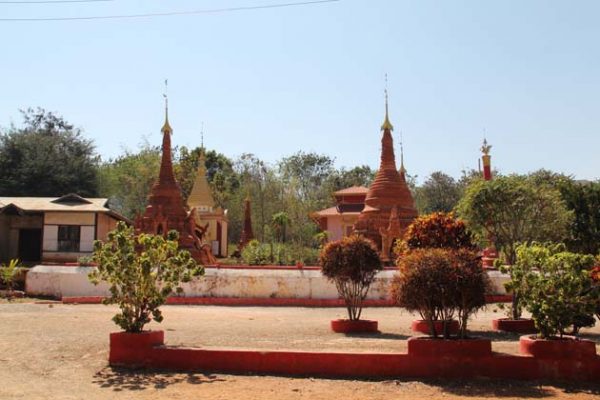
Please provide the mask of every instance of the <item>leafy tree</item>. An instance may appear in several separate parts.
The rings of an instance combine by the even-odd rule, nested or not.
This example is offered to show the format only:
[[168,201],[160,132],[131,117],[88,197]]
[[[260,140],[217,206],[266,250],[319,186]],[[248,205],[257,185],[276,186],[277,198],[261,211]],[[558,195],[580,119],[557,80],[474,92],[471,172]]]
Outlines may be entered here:
[[96,154],[92,141],[84,138],[80,129],[75,128],[61,117],[40,108],[21,111],[24,123],[21,128],[12,127],[6,132],[0,135],[0,196],[28,196],[53,197],[71,193],[77,193],[83,196],[97,196],[96,176],[99,158]]
[[600,251],[600,182],[591,182],[585,183],[575,182],[571,180],[564,180],[560,186],[560,191],[568,209],[573,212],[574,217],[569,227],[570,233],[565,242],[570,250],[581,253],[588,254],[598,254]]
[[99,189],[100,195],[110,198],[110,206],[126,216],[132,218],[139,213],[143,213],[147,203],[147,199],[151,188],[158,178],[161,157],[160,148],[145,142],[138,152],[127,151],[122,155],[101,165],[98,174]]
[[531,314],[536,326],[539,330],[541,338],[546,339],[559,335],[561,338],[568,328],[576,326],[583,316],[590,316],[592,321],[597,306],[600,301],[600,291],[592,289],[591,271],[595,257],[568,252],[563,245],[546,245],[534,244],[519,246],[517,250],[519,264],[525,264],[530,267],[524,278],[526,289],[522,294],[525,307]]
[[330,182],[328,186],[331,185],[332,192],[353,186],[361,186],[368,187],[374,179],[375,173],[368,165],[363,165],[348,169],[343,168],[337,171],[332,172],[329,178]]
[[136,237],[132,227],[128,227],[123,222],[119,222],[115,230],[110,232],[105,242],[98,241],[94,242],[94,251],[92,259],[98,266],[96,270],[90,274],[90,281],[96,285],[103,281],[110,285],[110,296],[104,300],[104,304],[118,304],[120,311],[112,320],[126,332],[141,332],[146,324],[152,321],[161,322],[163,318],[159,307],[165,303],[169,294],[182,292],[180,284],[204,273],[203,267],[198,265],[186,250],[178,250],[178,232],[170,231],[167,236],[142,234]]
[[448,212],[452,211],[458,202],[462,193],[462,189],[459,183],[452,177],[440,171],[437,171],[432,173],[422,186],[419,187],[416,192],[416,202],[420,213],[444,212]]
[[516,175],[503,177],[497,177],[490,181],[476,180],[471,183],[457,207],[458,213],[482,241],[490,235],[503,254],[508,264],[514,264],[516,257],[516,247],[518,243],[529,243],[533,241],[561,241],[567,236],[567,229],[572,219],[572,213],[568,211],[559,191],[547,185],[537,185],[528,177]]
[[276,232],[280,242],[285,243],[286,241],[286,231],[287,227],[290,223],[290,219],[286,212],[278,212],[272,216],[272,225]]
[[350,320],[359,320],[362,312],[362,303],[367,296],[368,290],[378,271],[382,270],[382,264],[377,250],[371,241],[358,235],[351,235],[340,240],[328,243],[323,249],[320,256],[323,275],[335,283],[338,292],[345,302]]
[[291,156],[283,158],[279,163],[279,171],[284,182],[292,185],[298,198],[305,200],[314,199],[314,194],[322,192],[324,184],[334,171],[334,160],[328,156],[315,153],[309,153],[299,152]]

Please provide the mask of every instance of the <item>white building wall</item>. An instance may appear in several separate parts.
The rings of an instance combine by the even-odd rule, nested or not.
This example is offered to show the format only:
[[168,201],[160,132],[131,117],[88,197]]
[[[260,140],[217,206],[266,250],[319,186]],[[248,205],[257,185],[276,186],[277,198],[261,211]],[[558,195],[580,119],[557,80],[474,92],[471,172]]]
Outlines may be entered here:
[[[183,285],[184,291],[183,297],[224,297],[247,298],[292,298],[315,299],[335,299],[339,298],[335,285],[323,277],[320,270],[278,270],[207,268],[205,276]],[[93,286],[88,280],[87,275],[94,269],[91,267],[36,266],[27,273],[26,290],[29,295],[41,295],[57,297],[90,296],[109,296],[108,285]],[[386,299],[389,295],[389,289],[392,278],[397,272],[393,270],[386,270],[377,274],[376,278],[371,287],[367,299]],[[494,270],[490,275],[496,289],[496,294],[505,294],[502,284],[509,277]]]

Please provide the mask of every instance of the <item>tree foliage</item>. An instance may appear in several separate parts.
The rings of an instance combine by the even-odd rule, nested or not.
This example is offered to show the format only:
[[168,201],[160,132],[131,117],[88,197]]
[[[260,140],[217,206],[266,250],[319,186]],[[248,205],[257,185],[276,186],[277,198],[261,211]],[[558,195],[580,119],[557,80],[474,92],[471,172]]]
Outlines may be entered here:
[[40,108],[34,110],[30,108],[22,112],[24,123],[19,129],[13,126],[0,136],[0,195],[7,196],[55,197],[70,193],[75,193],[85,196],[97,196],[96,176],[99,158],[96,154],[92,141],[84,138],[80,129],[75,128],[61,117]]
[[593,323],[593,316],[600,301],[600,290],[595,286],[591,275],[594,262],[594,257],[566,251],[564,245],[549,245],[534,244],[530,245],[520,245],[517,249],[517,259],[519,265],[526,265],[528,270],[523,279],[525,289],[522,293],[525,308],[530,312],[541,337],[545,339],[563,335],[569,327],[577,326],[584,316],[589,316]]
[[432,173],[424,183],[416,189],[415,201],[420,213],[427,214],[435,212],[448,212],[452,211],[460,199],[463,189],[460,184],[452,177],[440,171],[437,171]]
[[165,239],[163,236],[143,234],[135,237],[133,228],[126,226],[123,222],[119,222],[115,230],[110,232],[105,242],[98,241],[94,242],[94,252],[91,260],[97,264],[97,269],[90,274],[90,281],[95,284],[106,282],[110,287],[110,296],[104,300],[104,304],[117,304],[121,310],[112,320],[126,332],[141,332],[146,324],[152,321],[161,322],[163,318],[159,307],[165,303],[168,296],[175,292],[182,292],[180,284],[204,273],[203,267],[196,264],[189,252],[178,248],[178,232],[170,231]]
[[471,234],[462,220],[456,219],[452,213],[437,212],[427,215],[422,215],[415,219],[408,228],[405,233],[402,246],[409,250],[421,248],[442,248],[457,249],[462,248],[475,249]]
[[[447,325],[454,316],[458,317],[460,329],[459,337],[466,338],[468,318],[485,304],[485,295],[489,287],[489,280],[481,265],[481,261],[476,252],[468,249],[430,248],[414,249],[398,259],[399,274],[394,279],[392,286],[392,294],[398,305],[412,312],[418,312],[429,325],[431,336],[436,337],[441,333],[446,340],[450,336]],[[434,321],[443,321],[442,332],[436,332]]]
[[371,241],[358,235],[346,237],[339,241],[330,242],[322,249],[320,257],[323,275],[335,283],[338,292],[344,299],[350,320],[360,320],[362,309],[362,303],[367,296],[368,290],[378,271],[382,270],[382,264],[377,250]]
[[533,241],[560,241],[566,238],[568,233],[568,227],[572,219],[572,213],[568,210],[558,190],[548,185],[540,185],[535,183],[533,179],[525,176],[512,175],[499,177],[489,181],[477,180],[472,182],[467,189],[457,208],[459,214],[482,241],[491,236],[509,264],[513,264],[516,259],[516,248],[519,243],[529,243]]

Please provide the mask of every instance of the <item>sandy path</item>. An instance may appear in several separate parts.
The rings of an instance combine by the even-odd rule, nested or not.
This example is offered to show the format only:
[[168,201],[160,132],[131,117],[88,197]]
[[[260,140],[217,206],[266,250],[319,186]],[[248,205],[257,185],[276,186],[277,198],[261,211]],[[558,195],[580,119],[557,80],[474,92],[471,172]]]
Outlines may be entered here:
[[[108,333],[118,330],[110,319],[117,308],[97,305],[0,304],[0,399],[146,399],[161,398],[184,399],[306,399],[387,399],[394,398],[421,399],[425,397],[464,398],[599,398],[600,385],[552,386],[510,381],[477,380],[468,382],[448,381],[362,381],[210,374],[146,373],[113,370],[107,366]],[[165,330],[167,345],[252,348],[364,351],[405,351],[410,322],[415,317],[396,308],[365,309],[365,318],[378,319],[382,335],[349,337],[332,333],[328,326],[328,320],[344,316],[344,309],[293,308],[168,306],[164,308],[165,322],[151,326]],[[494,338],[494,351],[513,353],[517,352],[517,336],[487,332],[491,320],[499,315],[487,310],[470,323],[472,330]],[[600,343],[600,326],[585,332],[593,340]]]

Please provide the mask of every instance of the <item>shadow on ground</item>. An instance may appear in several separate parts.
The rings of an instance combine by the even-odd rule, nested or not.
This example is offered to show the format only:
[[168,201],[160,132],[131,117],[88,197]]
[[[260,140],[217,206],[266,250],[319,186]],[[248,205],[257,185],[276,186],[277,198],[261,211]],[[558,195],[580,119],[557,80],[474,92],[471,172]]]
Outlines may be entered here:
[[400,334],[380,332],[381,333],[346,333],[345,336],[348,337],[355,338],[378,339],[387,339],[404,340],[408,340],[411,336],[404,335]]
[[102,388],[110,388],[114,391],[141,391],[149,388],[156,389],[163,389],[171,385],[180,383],[197,384],[204,384],[224,381],[224,379],[220,378],[215,375],[202,373],[187,373],[165,372],[149,370],[135,370],[120,368],[106,367],[95,374],[92,382]]
[[574,383],[534,381],[498,380],[485,379],[484,378],[471,380],[428,380],[423,383],[437,387],[443,392],[466,397],[477,398],[496,397],[501,398],[505,397],[530,398],[530,399],[555,397],[561,392],[566,393],[577,394],[600,395],[600,385],[592,383],[584,383],[580,382]]

